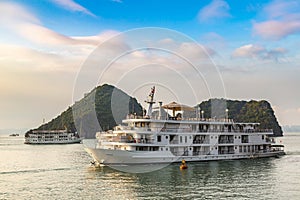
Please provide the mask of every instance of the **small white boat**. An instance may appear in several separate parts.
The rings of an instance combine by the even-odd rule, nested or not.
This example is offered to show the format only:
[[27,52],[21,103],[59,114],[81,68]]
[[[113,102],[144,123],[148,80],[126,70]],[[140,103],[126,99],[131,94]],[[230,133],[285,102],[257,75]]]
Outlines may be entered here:
[[80,143],[82,140],[76,132],[75,133],[69,132],[66,130],[36,130],[32,131],[29,131],[29,132],[25,134],[25,144],[67,144]]

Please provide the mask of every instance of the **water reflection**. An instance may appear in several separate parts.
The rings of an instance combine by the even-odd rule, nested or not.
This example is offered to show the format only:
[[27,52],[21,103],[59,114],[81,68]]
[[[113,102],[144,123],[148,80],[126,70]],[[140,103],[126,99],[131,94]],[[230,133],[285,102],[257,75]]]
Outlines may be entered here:
[[179,164],[172,164],[160,170],[147,173],[135,174],[127,173],[106,167],[92,168],[88,168],[88,178],[96,180],[107,183],[105,187],[110,189],[109,197],[117,197],[111,194],[118,195],[122,190],[122,194],[126,199],[137,198],[154,198],[158,197],[163,198],[206,198],[210,199],[217,198],[232,198],[236,199],[255,198],[260,199],[260,195],[269,196],[273,193],[272,177],[272,173],[274,169],[273,164],[273,159],[255,159],[251,160],[222,161],[195,163],[188,163],[188,170],[179,170]]

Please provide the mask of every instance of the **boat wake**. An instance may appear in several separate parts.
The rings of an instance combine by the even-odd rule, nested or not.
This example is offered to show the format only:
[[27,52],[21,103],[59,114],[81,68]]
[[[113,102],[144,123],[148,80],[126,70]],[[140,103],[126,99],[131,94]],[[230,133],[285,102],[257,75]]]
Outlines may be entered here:
[[71,170],[71,168],[57,168],[53,169],[33,169],[23,170],[7,171],[0,172],[0,175],[9,174],[16,174],[31,173],[41,173],[51,171],[62,171]]

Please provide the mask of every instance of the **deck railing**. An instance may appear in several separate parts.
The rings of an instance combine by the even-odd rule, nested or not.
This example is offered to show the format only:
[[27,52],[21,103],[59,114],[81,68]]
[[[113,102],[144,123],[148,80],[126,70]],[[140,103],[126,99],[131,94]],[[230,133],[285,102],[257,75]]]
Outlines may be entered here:
[[219,118],[196,118],[178,117],[166,117],[152,116],[151,118],[147,116],[140,116],[131,114],[126,116],[126,119],[150,119],[157,120],[174,121],[195,121],[212,122],[221,122],[234,123],[233,119]]
[[159,128],[154,128],[136,127],[122,127],[122,130],[134,130],[143,131],[148,132],[146,131],[153,132],[169,132],[174,133],[179,132],[198,133],[239,133],[273,133],[273,130],[271,129],[257,129],[245,130],[235,129],[229,130],[225,130],[219,129],[221,130],[215,129],[198,130],[194,130],[191,128],[163,128],[165,127]]

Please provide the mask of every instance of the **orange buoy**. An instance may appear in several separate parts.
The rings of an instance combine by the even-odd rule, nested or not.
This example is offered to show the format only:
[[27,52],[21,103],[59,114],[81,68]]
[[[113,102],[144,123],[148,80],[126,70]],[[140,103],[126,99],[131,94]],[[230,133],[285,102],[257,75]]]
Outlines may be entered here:
[[186,169],[188,168],[184,159],[183,159],[181,164],[180,167],[181,170]]

